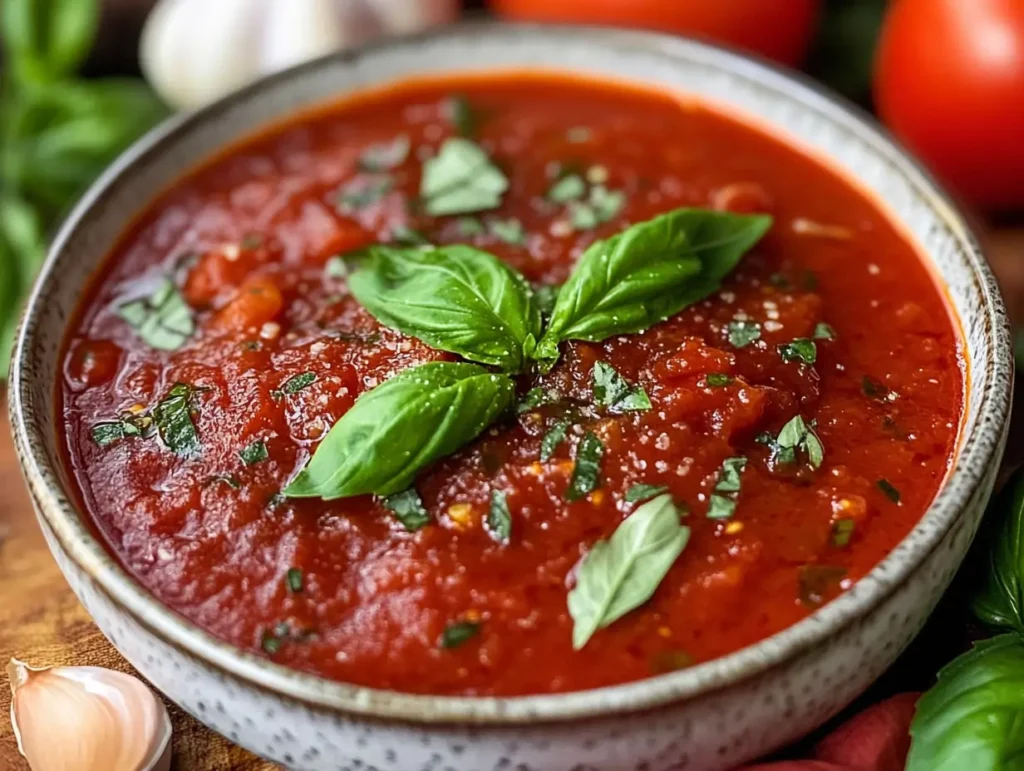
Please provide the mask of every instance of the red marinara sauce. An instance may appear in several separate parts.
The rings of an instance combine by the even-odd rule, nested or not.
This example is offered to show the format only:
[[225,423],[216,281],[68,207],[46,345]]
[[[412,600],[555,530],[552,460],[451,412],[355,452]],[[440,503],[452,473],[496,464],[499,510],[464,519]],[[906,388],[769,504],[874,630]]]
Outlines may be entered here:
[[[68,337],[61,400],[69,463],[87,508],[114,554],[156,597],[201,627],[245,649],[332,679],[408,692],[509,695],[568,691],[625,682],[727,654],[786,628],[866,574],[918,522],[948,472],[960,425],[964,368],[958,330],[942,294],[913,247],[878,206],[836,173],[762,131],[702,106],[656,93],[550,75],[412,82],[306,115],[230,149],[168,190],[126,234],[86,299]],[[329,258],[415,229],[435,243],[469,243],[500,256],[535,283],[560,284],[589,242],[683,205],[773,214],[774,226],[714,295],[649,330],[598,344],[570,342],[550,375],[519,377],[518,392],[540,385],[586,401],[595,362],[603,360],[648,392],[654,409],[597,418],[573,428],[548,462],[539,461],[540,442],[558,416],[544,408],[509,417],[469,446],[420,474],[416,485],[433,522],[411,533],[371,495],[334,501],[282,499],[279,493],[357,396],[411,365],[456,358],[378,324],[349,294]],[[651,599],[574,650],[566,598],[582,556],[636,508],[624,496],[637,483],[666,486],[689,510],[690,541]],[[415,204],[423,161],[461,128],[483,147],[511,180],[500,208],[470,218],[424,216]],[[190,459],[174,454],[157,437],[94,438],[94,427],[126,415],[145,419],[178,382],[188,384],[200,449]],[[169,276],[194,312],[195,332],[175,351],[151,348],[117,310]],[[567,168],[624,198],[608,222],[577,229],[545,194]],[[797,413],[812,423],[825,451],[821,467],[772,465],[765,441]],[[583,431],[594,431],[605,447],[599,487],[582,501],[564,499]],[[725,521],[705,516],[724,459],[747,458],[735,514]],[[410,152],[383,174],[359,169],[368,147],[408,137]],[[494,488],[506,493],[512,520],[512,540],[498,544],[483,525]],[[818,333],[814,365],[782,360],[777,346]],[[729,340],[729,324],[739,318],[759,324],[761,338],[740,348]],[[477,633],[454,648],[440,644],[446,629],[461,622]],[[267,451],[248,458],[239,455],[261,440]]]

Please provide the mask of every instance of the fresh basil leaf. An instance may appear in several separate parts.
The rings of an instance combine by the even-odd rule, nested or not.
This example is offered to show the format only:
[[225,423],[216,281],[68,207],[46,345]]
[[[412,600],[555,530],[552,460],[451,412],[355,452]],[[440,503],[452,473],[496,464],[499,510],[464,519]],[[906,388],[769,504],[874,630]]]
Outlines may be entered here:
[[420,197],[427,214],[437,216],[471,213],[497,208],[501,204],[502,196],[508,188],[508,180],[502,171],[493,164],[484,150],[470,140],[462,138],[450,138],[442,145],[437,155],[424,163],[420,191]]
[[811,340],[804,338],[799,338],[787,343],[777,346],[778,353],[784,362],[798,362],[805,365],[812,365],[816,362],[817,352],[815,343]]
[[572,424],[569,420],[561,420],[556,423],[544,436],[541,443],[539,457],[541,462],[546,462],[551,458],[558,447],[566,438],[568,430]]
[[562,397],[558,392],[552,389],[545,389],[541,387],[535,387],[527,391],[516,406],[516,410],[517,414],[522,414],[533,410],[544,405],[558,402]]
[[937,683],[918,700],[915,715],[910,727],[911,743],[905,771],[1015,771],[1021,768],[1021,748],[1024,744],[1024,640],[1015,632],[976,643],[972,650],[958,657],[939,672]]
[[195,331],[191,308],[170,279],[164,278],[149,297],[136,300],[120,305],[117,310],[118,314],[135,329],[140,338],[152,347],[161,350],[173,351],[181,347]]
[[761,328],[760,324],[754,321],[744,320],[734,320],[729,323],[727,330],[727,334],[730,344],[737,348],[741,349],[761,338]]
[[812,337],[816,340],[834,340],[837,336],[835,329],[828,324],[820,321],[816,326]]
[[724,460],[719,473],[718,479],[709,500],[709,506],[706,516],[711,519],[727,519],[732,517],[735,511],[741,486],[741,476],[747,464],[747,459],[743,457],[732,457]]
[[640,483],[631,486],[625,496],[625,502],[630,503],[641,502],[665,493],[668,491],[668,487],[663,485],[655,485]]
[[584,436],[576,450],[576,458],[568,489],[565,495],[567,500],[572,501],[581,499],[600,486],[600,479],[601,463],[604,452],[604,448],[599,438],[593,432],[587,432]]
[[723,278],[733,270],[743,255],[761,238],[771,225],[771,217],[759,215],[741,215],[697,209],[680,209],[635,225],[608,240],[596,242],[585,251],[567,282],[561,288],[548,326],[534,356],[550,365],[558,359],[558,344],[570,338],[598,342],[612,336],[643,331],[715,291]]
[[337,193],[336,204],[343,213],[351,213],[368,207],[382,200],[394,187],[394,181],[389,175],[377,174],[370,176],[360,176],[346,183]]
[[592,372],[592,391],[595,403],[599,406],[605,408],[614,413],[619,413],[629,411],[642,411],[651,409],[651,403],[643,387],[639,385],[631,386],[609,363],[599,360],[594,366]]
[[3,41],[18,77],[27,82],[56,79],[70,75],[81,65],[93,43],[99,15],[97,0],[4,0],[2,8]]
[[892,503],[899,505],[901,499],[901,495],[898,489],[887,480],[883,478],[878,480],[876,484],[878,487]]
[[286,583],[289,590],[292,594],[296,594],[301,593],[304,589],[304,578],[303,573],[300,569],[292,567],[286,572]]
[[619,525],[609,539],[596,542],[581,562],[577,574],[576,585],[568,595],[568,608],[573,621],[573,647],[577,650],[583,648],[597,630],[606,627],[649,600],[687,544],[690,534],[689,528],[681,524],[679,512],[670,495],[662,495],[640,506]]
[[820,467],[823,461],[823,447],[819,439],[814,432],[805,422],[799,414],[785,424],[776,439],[774,445],[780,451],[787,449],[787,453],[777,452],[776,457],[781,462],[791,462],[795,459],[796,451],[800,450],[806,453],[810,465],[816,469]]
[[838,566],[813,564],[801,566],[798,577],[799,587],[799,599],[804,606],[810,609],[816,609],[825,603],[831,596],[840,590],[842,581],[847,573],[846,568]]
[[488,531],[498,543],[508,543],[511,535],[512,522],[506,495],[503,491],[496,490],[492,491],[487,523]]
[[526,242],[526,233],[521,222],[515,218],[511,218],[504,220],[493,220],[489,222],[488,229],[491,235],[508,244],[513,245],[524,245]]
[[389,171],[403,164],[408,157],[411,149],[411,143],[409,137],[403,134],[396,137],[390,141],[372,144],[364,150],[359,159],[361,169],[368,172],[380,172]]
[[499,367],[507,371],[518,371],[523,363],[524,352],[540,334],[541,319],[529,285],[519,274],[491,254],[467,246],[451,245],[426,250],[377,246],[368,250],[371,257],[349,280],[349,288],[358,301],[382,324],[422,340],[432,347],[458,354],[470,360]]
[[311,371],[307,371],[293,376],[284,382],[281,387],[280,392],[285,395],[293,395],[303,390],[311,385],[316,381],[317,377],[315,373]]
[[95,443],[100,447],[106,447],[126,438],[144,436],[144,430],[137,420],[119,419],[119,420],[95,424],[91,430],[91,435]]
[[466,97],[459,95],[450,98],[448,105],[449,111],[449,117],[458,134],[463,137],[472,137],[476,132],[480,117]]
[[260,439],[254,441],[241,450],[239,453],[241,459],[245,465],[254,465],[267,459],[269,454],[264,440]]
[[290,497],[318,497],[327,500],[369,493],[389,495],[407,489],[419,471],[434,461],[451,454],[476,437],[509,407],[514,397],[514,384],[509,376],[494,374],[475,364],[435,362],[406,370],[360,396],[350,410],[338,420],[318,447],[309,463],[285,489],[284,494]]
[[1024,537],[1024,474],[1018,473],[999,496],[994,499],[986,513],[987,518],[998,518],[1001,523],[989,548],[987,578],[983,589],[973,598],[972,607],[974,614],[986,625],[998,631],[1015,631],[1024,634]]
[[418,493],[413,487],[398,493],[391,495],[384,499],[384,504],[396,517],[409,532],[415,532],[431,522],[431,518]]
[[194,391],[193,387],[184,383],[176,383],[167,394],[153,409],[152,418],[162,441],[171,451],[180,456],[188,458],[197,456],[201,448],[198,435],[192,419],[192,398]]
[[586,184],[583,179],[579,174],[567,174],[554,182],[547,194],[547,198],[554,203],[562,204],[581,199],[586,194]]
[[471,621],[460,621],[448,625],[442,634],[439,645],[442,649],[455,649],[474,637],[478,634],[481,626],[479,622]]

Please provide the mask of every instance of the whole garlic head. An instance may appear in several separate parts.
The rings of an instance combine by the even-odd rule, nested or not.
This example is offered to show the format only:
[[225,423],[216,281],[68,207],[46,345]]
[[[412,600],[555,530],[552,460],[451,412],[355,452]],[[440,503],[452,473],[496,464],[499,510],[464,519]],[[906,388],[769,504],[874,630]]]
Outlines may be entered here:
[[34,771],[169,771],[171,755],[171,724],[166,708],[151,690],[136,678],[124,673],[98,667],[34,668],[12,658],[7,668],[12,689],[11,718],[19,749]]
[[153,88],[171,105],[187,109],[215,99],[259,77],[330,52],[360,44],[381,36],[411,33],[458,18],[460,0],[159,0],[146,22],[140,45],[140,58],[143,71]]

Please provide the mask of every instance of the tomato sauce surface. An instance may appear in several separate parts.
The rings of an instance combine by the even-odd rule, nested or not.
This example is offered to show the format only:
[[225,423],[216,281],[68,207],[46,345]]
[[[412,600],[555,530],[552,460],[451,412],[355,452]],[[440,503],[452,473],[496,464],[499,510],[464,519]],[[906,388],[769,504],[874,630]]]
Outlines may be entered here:
[[[960,425],[964,366],[955,321],[920,256],[877,205],[831,170],[772,136],[705,107],[658,94],[548,75],[413,82],[298,118],[229,150],[169,189],[126,234],[87,297],[66,341],[65,376],[60,390],[69,465],[87,510],[118,559],[161,601],[216,636],[287,665],[346,682],[423,694],[508,695],[569,691],[630,681],[727,654],[790,626],[861,578],[909,532],[930,504],[949,468]],[[648,392],[653,409],[582,420],[546,463],[539,460],[540,442],[560,416],[554,405],[509,416],[466,448],[421,473],[416,485],[433,522],[411,533],[371,495],[333,501],[284,499],[279,493],[359,395],[412,365],[457,358],[380,325],[346,292],[345,277],[327,268],[332,258],[414,228],[434,243],[469,243],[498,255],[537,284],[560,284],[589,242],[683,205],[773,214],[774,226],[715,294],[642,334],[562,345],[562,360],[549,374],[518,377],[518,393],[539,385],[586,402],[594,364],[602,359]],[[582,556],[636,508],[623,497],[637,483],[663,485],[689,509],[690,542],[649,601],[574,650],[566,597]],[[500,208],[465,218],[425,216],[415,204],[422,162],[457,131],[459,108],[469,104],[473,136],[511,180]],[[177,382],[193,388],[192,415],[201,447],[191,459],[174,454],[156,437],[131,436],[99,446],[93,427],[121,416],[146,416]],[[118,313],[118,306],[145,293],[170,276],[195,314],[196,332],[173,352],[151,348]],[[625,198],[612,220],[582,231],[566,225],[565,208],[545,198],[555,179],[569,168]],[[797,414],[813,425],[825,451],[821,467],[774,465],[764,440]],[[574,452],[586,430],[605,446],[599,487],[582,501],[565,500]],[[724,459],[747,458],[734,517],[723,521],[705,516]],[[371,196],[357,194],[383,177],[359,169],[366,148],[405,136],[412,148]],[[494,489],[506,493],[513,526],[509,544],[496,543],[483,524]],[[814,365],[782,360],[777,346],[814,335],[824,322],[835,338],[819,337]],[[759,323],[761,339],[739,348],[729,340],[729,324],[738,319]],[[469,622],[477,633],[453,648],[439,644],[450,625]],[[247,465],[239,452],[261,439],[268,457]],[[521,239],[492,223],[513,220],[522,225]],[[728,384],[710,387],[707,374],[728,375]]]

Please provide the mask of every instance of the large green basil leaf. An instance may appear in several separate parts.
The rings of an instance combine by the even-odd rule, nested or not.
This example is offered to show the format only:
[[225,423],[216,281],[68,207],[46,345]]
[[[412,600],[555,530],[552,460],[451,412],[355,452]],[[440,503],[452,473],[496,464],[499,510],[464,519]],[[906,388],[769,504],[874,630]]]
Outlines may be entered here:
[[723,278],[735,268],[741,258],[770,229],[772,218],[765,215],[743,215],[699,209],[679,209],[631,227],[608,240],[596,242],[585,251],[570,277],[560,291],[547,328],[534,357],[551,364],[558,359],[558,344],[570,338],[597,342],[612,336],[640,332],[669,317],[716,290]]
[[1000,631],[1016,631],[1024,634],[1024,587],[1021,580],[1024,575],[1024,474],[1018,473],[1014,480],[989,506],[988,516],[1002,516],[1002,521],[990,550],[987,581],[981,592],[973,599],[972,606],[975,615],[988,626]]
[[1024,643],[1017,633],[1009,633],[977,644],[940,671],[937,684],[918,701],[916,713],[910,729],[912,740],[906,771],[1020,771],[1024,767]]
[[26,82],[50,80],[71,74],[80,66],[92,45],[99,14],[97,0],[2,0],[2,24],[3,40],[15,72],[19,79]]
[[690,533],[690,529],[680,523],[681,512],[670,495],[661,495],[640,506],[619,525],[609,539],[596,542],[579,567],[576,586],[568,595],[568,609],[574,622],[573,635],[573,649],[581,649],[598,629],[606,627],[630,611],[647,602],[687,544]]
[[495,374],[475,364],[436,362],[408,369],[360,396],[350,410],[338,420],[318,447],[310,461],[283,492],[288,497],[318,497],[326,500],[371,493],[387,496],[402,491],[410,486],[418,472],[434,461],[454,452],[476,437],[510,406],[514,397],[514,383],[508,376]]
[[491,254],[467,246],[453,245],[429,249],[376,246],[369,250],[370,259],[349,279],[349,288],[358,301],[383,324],[420,339],[436,348],[458,354],[470,360],[499,367],[507,371],[516,371],[521,367],[525,348],[531,349],[540,333],[541,317],[529,284],[516,272]]

